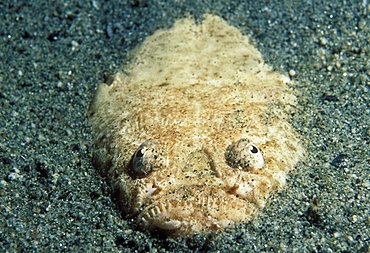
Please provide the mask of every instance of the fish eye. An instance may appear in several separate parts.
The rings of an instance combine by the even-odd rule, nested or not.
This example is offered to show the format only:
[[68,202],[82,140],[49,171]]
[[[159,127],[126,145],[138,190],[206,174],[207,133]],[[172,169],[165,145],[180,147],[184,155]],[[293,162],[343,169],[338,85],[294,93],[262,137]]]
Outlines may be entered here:
[[243,138],[229,145],[226,150],[225,155],[226,161],[229,166],[233,168],[238,168],[242,170],[248,171],[252,171],[257,169],[261,169],[264,165],[264,160],[261,152],[259,148],[254,144],[250,140]]
[[142,178],[146,176],[151,172],[159,169],[164,166],[164,153],[162,148],[158,145],[154,143],[150,142],[144,142],[138,148],[133,155],[129,164],[128,170],[130,175],[134,178]]
[[259,152],[258,148],[256,146],[252,145],[251,146],[251,150],[250,148],[251,153],[255,154]]

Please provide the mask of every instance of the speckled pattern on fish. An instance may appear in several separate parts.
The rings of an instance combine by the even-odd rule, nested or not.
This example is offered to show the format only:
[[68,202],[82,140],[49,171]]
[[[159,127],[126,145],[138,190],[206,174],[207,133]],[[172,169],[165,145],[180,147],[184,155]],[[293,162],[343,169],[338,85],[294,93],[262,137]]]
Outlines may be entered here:
[[220,230],[234,224],[250,220],[265,206],[270,193],[284,186],[288,172],[303,158],[304,150],[299,141],[299,137],[288,121],[289,113],[297,99],[287,84],[293,85],[287,77],[275,71],[263,61],[261,54],[237,28],[230,26],[218,16],[206,15],[203,22],[199,24],[188,18],[177,21],[171,29],[157,31],[132,52],[127,63],[110,84],[101,84],[98,88],[89,109],[89,116],[95,135],[94,163],[110,185],[122,211],[129,216],[135,217],[140,228],[151,230],[159,230],[170,236],[186,236]]

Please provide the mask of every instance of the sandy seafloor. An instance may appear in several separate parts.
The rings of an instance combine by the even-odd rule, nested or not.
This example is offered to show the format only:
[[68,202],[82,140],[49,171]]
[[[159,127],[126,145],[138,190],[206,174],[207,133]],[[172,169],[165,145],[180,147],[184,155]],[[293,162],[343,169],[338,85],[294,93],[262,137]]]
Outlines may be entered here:
[[[74,252],[261,252],[370,252],[370,247],[370,37],[370,11],[361,0],[312,1],[164,1],[136,0],[124,1],[84,0],[26,1],[0,1],[0,170],[0,252],[49,252],[53,251]],[[91,164],[92,134],[86,118],[86,110],[97,85],[115,72],[124,63],[127,52],[158,29],[171,26],[175,20],[190,15],[200,18],[204,13],[212,13],[222,17],[248,35],[264,56],[265,60],[277,70],[291,75],[297,84],[295,88],[300,94],[296,112],[292,117],[292,123],[303,137],[307,149],[306,160],[291,173],[286,187],[271,197],[269,204],[255,220],[224,232],[179,239],[167,239],[136,230],[133,221],[124,219],[110,197],[109,188]]]

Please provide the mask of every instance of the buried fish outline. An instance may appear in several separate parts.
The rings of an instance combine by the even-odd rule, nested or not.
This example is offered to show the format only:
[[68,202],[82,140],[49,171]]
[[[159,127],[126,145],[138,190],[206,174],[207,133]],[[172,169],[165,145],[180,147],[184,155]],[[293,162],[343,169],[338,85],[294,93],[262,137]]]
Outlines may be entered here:
[[190,17],[177,21],[172,28],[157,31],[132,52],[126,65],[115,75],[112,83],[99,85],[87,112],[95,134],[94,164],[110,185],[123,213],[135,218],[140,228],[148,230],[159,230],[170,236],[189,236],[223,229],[232,225],[250,220],[264,207],[271,192],[280,189],[284,186],[288,172],[303,158],[304,148],[300,145],[299,137],[288,121],[289,111],[296,102],[296,98],[288,87],[289,78],[274,71],[263,60],[260,52],[250,44],[247,36],[243,36],[237,28],[230,26],[218,16],[205,15],[202,23],[196,24]]

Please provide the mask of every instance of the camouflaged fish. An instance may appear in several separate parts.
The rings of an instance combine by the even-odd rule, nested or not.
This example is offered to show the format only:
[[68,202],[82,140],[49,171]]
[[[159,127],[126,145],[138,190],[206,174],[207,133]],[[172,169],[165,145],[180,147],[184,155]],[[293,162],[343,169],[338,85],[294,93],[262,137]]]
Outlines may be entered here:
[[132,52],[122,70],[115,75],[111,83],[99,85],[88,112],[95,135],[94,164],[108,181],[123,213],[135,218],[139,227],[152,231],[160,231],[169,236],[189,236],[223,229],[232,225],[250,220],[264,207],[271,192],[280,189],[285,183],[288,172],[302,159],[304,151],[298,140],[298,136],[288,121],[289,111],[295,103],[296,98],[288,87],[289,78],[272,70],[263,60],[261,54],[240,31],[217,16],[207,15],[202,23],[198,24],[190,18],[178,20],[171,29],[157,31]]

